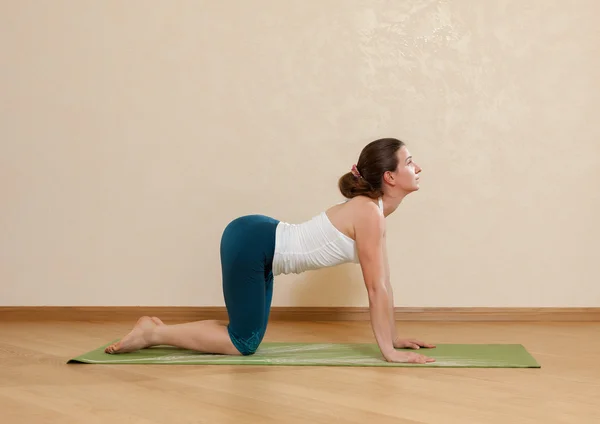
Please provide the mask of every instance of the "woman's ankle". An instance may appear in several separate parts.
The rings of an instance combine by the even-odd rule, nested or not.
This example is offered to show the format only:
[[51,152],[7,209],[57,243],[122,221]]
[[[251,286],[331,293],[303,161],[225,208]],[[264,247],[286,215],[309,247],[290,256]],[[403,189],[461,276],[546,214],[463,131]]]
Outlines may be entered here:
[[164,344],[164,330],[169,326],[165,325],[161,325],[163,326],[156,326],[150,330],[149,334],[148,335],[148,341],[152,346]]

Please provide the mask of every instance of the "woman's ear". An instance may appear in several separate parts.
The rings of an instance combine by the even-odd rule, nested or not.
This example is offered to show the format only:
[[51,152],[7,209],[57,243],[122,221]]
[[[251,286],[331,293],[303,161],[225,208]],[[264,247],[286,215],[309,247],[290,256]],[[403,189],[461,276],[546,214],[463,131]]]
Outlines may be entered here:
[[386,171],[383,175],[384,181],[389,184],[394,185],[395,183],[395,178],[394,173],[390,171]]

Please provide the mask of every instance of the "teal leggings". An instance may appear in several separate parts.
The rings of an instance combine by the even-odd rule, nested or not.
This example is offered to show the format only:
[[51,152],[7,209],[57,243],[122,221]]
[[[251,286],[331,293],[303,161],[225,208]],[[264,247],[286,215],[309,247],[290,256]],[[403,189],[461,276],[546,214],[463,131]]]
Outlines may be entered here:
[[256,351],[263,338],[266,331],[272,299],[273,281],[272,265],[275,247],[275,231],[279,221],[263,215],[247,215],[236,219],[229,223],[223,232],[220,247],[224,297],[229,319],[228,332],[232,342],[242,355],[251,355]]

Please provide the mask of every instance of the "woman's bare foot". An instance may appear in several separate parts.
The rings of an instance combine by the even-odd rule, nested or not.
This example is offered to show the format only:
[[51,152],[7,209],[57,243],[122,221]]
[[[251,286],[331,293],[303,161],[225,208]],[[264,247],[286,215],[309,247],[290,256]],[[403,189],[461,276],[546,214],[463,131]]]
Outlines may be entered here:
[[118,353],[124,353],[136,351],[151,346],[152,334],[155,328],[159,325],[164,325],[161,320],[155,317],[149,318],[151,317],[144,316],[139,319],[134,327],[129,334],[128,334],[119,341],[109,346],[105,349],[105,353],[113,354]]

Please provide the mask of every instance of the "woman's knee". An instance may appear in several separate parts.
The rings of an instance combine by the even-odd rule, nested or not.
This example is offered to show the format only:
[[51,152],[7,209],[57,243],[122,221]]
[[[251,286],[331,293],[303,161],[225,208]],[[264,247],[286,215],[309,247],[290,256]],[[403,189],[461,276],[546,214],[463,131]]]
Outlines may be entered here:
[[234,344],[242,356],[249,356],[254,354],[257,350],[261,342],[261,340],[257,337],[253,337],[246,339],[238,339],[236,344],[235,342]]
[[235,347],[241,355],[246,356],[253,355],[257,350],[262,340],[264,333],[263,331],[258,331],[252,332],[250,336],[240,336],[236,334],[230,328],[228,328],[231,341]]

